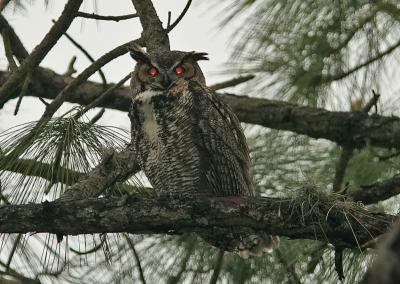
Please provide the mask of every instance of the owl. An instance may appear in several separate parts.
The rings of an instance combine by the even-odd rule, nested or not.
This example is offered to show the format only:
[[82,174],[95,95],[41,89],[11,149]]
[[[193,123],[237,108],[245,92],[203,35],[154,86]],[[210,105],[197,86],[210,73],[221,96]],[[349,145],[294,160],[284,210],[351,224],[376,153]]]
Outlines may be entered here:
[[[157,191],[191,195],[201,194],[207,196],[256,196],[250,172],[250,161],[249,152],[243,131],[237,118],[233,112],[206,84],[204,75],[197,61],[208,60],[206,53],[175,51],[168,51],[160,53],[147,53],[137,46],[128,48],[131,56],[137,63],[132,74],[131,85],[133,97],[129,115],[131,122],[131,142],[137,154],[138,162],[151,184]],[[274,246],[275,239],[266,235],[257,235],[245,236],[223,230],[212,236],[201,236],[207,241],[215,246],[228,251],[247,251],[257,254],[260,250]]]

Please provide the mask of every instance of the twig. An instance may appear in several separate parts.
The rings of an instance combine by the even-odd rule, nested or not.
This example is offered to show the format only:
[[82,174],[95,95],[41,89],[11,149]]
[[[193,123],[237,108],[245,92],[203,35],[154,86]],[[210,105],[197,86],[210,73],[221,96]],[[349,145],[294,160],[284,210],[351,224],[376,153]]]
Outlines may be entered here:
[[131,78],[131,73],[130,73],[127,75],[116,84],[107,89],[107,90],[92,102],[88,105],[82,110],[78,112],[75,116],[76,120],[89,110],[97,106],[106,100],[110,94],[111,94],[118,88],[122,86],[125,82]]
[[[335,175],[333,183],[333,192],[340,192],[346,171],[347,166],[351,159],[355,148],[353,145],[343,145],[342,151],[336,166]],[[377,107],[376,106],[379,99],[380,95],[375,93],[374,89],[373,92],[373,96],[370,100],[361,110],[362,112],[367,113],[368,113],[373,106]]]
[[68,65],[67,71],[62,75],[66,76],[70,76],[73,75],[77,71],[74,67],[75,61],[76,63],[77,57],[75,56],[73,56],[70,61]]
[[44,100],[43,98],[39,97],[38,98],[46,107],[49,106],[49,103]]
[[183,18],[187,12],[192,2],[192,0],[188,0],[185,7],[184,8],[181,13],[178,17],[171,25],[167,26],[167,30],[166,28],[167,33],[168,33],[174,29],[179,23]]
[[[64,36],[76,47],[88,58],[91,63],[95,63],[95,59],[86,51],[86,49],[75,40],[66,32],[65,31]],[[98,70],[98,71],[102,81],[103,85],[105,86],[107,85],[107,81],[105,75],[101,69],[100,67]],[[51,21],[55,22],[54,20]]]
[[171,11],[168,11],[168,15],[167,26],[167,30],[170,26],[171,22],[171,18],[172,14]]
[[219,250],[217,255],[217,259],[214,268],[213,273],[210,280],[209,284],[216,284],[218,280],[218,278],[222,268],[224,255],[224,251],[223,250]]
[[135,260],[138,268],[139,274],[139,276],[141,280],[142,284],[146,284],[146,280],[145,279],[143,270],[139,256],[134,246],[134,244],[133,242],[128,235],[128,234],[125,233],[124,236],[126,240],[134,255]]
[[[50,118],[61,105],[75,89],[103,66],[111,61],[127,52],[127,46],[131,44],[131,42],[128,42],[117,47],[105,54],[95,61],[88,67],[83,71],[62,90],[53,101],[46,109],[45,113],[43,114],[43,118]],[[139,43],[140,39],[133,41]]]
[[70,251],[74,252],[76,254],[81,255],[85,255],[93,253],[99,250],[103,245],[105,241],[105,238],[101,238],[100,243],[96,245],[92,248],[86,251],[79,251],[72,248],[70,248]]
[[375,113],[377,113],[377,104],[380,97],[380,94],[376,93],[375,90],[372,90],[373,96],[370,100],[362,109],[363,112],[368,113],[372,107],[375,107]]
[[8,79],[0,88],[0,105],[4,104],[7,99],[12,96],[13,92],[20,84],[22,80],[28,72],[38,65],[41,64],[40,63],[50,50],[57,42],[62,35],[68,28],[72,22],[83,0],[69,0],[66,5],[61,15],[57,21],[39,44],[34,49],[30,55],[22,62],[17,71],[12,74]]
[[340,80],[348,76],[364,67],[365,67],[376,61],[381,59],[392,52],[400,46],[400,40],[395,43],[395,44],[388,48],[384,51],[352,68],[347,71],[344,72],[339,74],[329,76],[325,76],[321,78],[321,82],[323,83],[327,83],[335,81]]
[[9,31],[5,28],[4,29],[2,32],[3,41],[5,52],[6,57],[9,64],[9,68],[11,71],[12,72],[16,71],[18,68],[18,67],[14,59],[10,39]]
[[81,11],[77,12],[77,16],[80,17],[86,18],[99,20],[114,21],[118,22],[122,20],[126,20],[138,17],[139,16],[135,13],[136,14],[131,14],[116,16],[109,16],[99,15],[94,13],[90,13],[80,12]]
[[22,234],[18,234],[16,239],[15,240],[12,248],[9,255],[8,259],[6,263],[6,272],[9,272],[10,270],[11,263],[14,255],[22,237]]
[[0,12],[0,32],[3,37],[5,36],[5,33],[7,33],[9,37],[12,51],[14,56],[17,58],[20,63],[26,58],[29,54],[12,27],[10,26],[8,22]]
[[[3,195],[3,191],[1,179],[0,180],[0,200],[3,200],[4,204],[9,205],[10,205],[10,203],[7,198]],[[0,150],[0,156],[2,153],[0,148]]]
[[96,123],[103,115],[105,112],[105,108],[103,108],[89,121],[88,125],[92,125]]
[[22,88],[19,96],[18,99],[14,112],[14,116],[16,116],[18,113],[23,97],[27,94],[28,90],[31,80],[31,74],[29,71],[26,77],[22,86]]
[[254,78],[256,76],[251,74],[251,75],[242,76],[235,78],[219,83],[210,86],[211,90],[212,89],[215,91],[231,87],[233,87],[248,81]]
[[341,188],[344,178],[347,166],[352,156],[354,149],[352,146],[343,146],[340,156],[336,165],[335,176],[334,175],[333,188],[333,192],[340,192]]

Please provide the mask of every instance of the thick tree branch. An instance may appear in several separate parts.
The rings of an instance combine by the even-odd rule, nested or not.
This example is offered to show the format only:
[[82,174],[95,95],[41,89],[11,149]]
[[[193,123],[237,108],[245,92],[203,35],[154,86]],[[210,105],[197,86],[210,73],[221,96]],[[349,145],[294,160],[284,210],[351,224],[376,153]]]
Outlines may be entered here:
[[155,52],[159,51],[170,50],[170,45],[168,35],[166,30],[162,26],[162,24],[158,17],[155,9],[151,0],[131,0],[136,10],[143,28],[142,37],[149,52]]
[[[241,122],[256,124],[270,128],[291,131],[314,138],[323,138],[341,145],[350,145],[356,147],[361,147],[367,144],[374,146],[390,148],[400,148],[400,118],[394,116],[388,117],[377,115],[371,115],[361,112],[346,112],[330,111],[323,109],[297,105],[285,102],[272,100],[227,94],[219,94],[233,109]],[[59,75],[47,69],[40,69],[31,83],[28,95],[52,99],[70,82],[73,78]],[[103,91],[102,84],[91,82],[84,82],[79,86],[75,87],[73,92],[65,99],[70,102],[87,105],[97,98]],[[131,97],[129,87],[119,88],[109,95],[108,99],[98,106],[125,111],[129,108]],[[3,84],[10,74],[0,71],[0,84]]]
[[203,234],[214,234],[220,232],[217,228],[236,231],[242,233],[252,233],[263,231],[270,234],[284,236],[294,239],[308,239],[325,241],[344,248],[356,248],[383,233],[390,227],[397,217],[383,214],[372,214],[360,208],[353,211],[337,200],[335,206],[316,203],[311,210],[319,209],[322,215],[318,217],[313,214],[303,212],[303,204],[294,202],[289,199],[232,197],[208,198],[199,196],[192,199],[178,196],[173,197],[145,198],[139,194],[132,196],[122,204],[119,198],[82,199],[73,201],[68,200],[52,202],[45,202],[40,204],[8,205],[0,207],[0,233],[12,233],[45,232],[66,235],[118,232],[124,232],[138,234],[180,234],[190,232],[195,232]]
[[40,43],[40,44],[36,46],[32,52],[22,63],[19,67],[17,71],[13,73],[7,81],[0,88],[0,105],[3,105],[12,94],[20,83],[28,71],[32,71],[43,59],[58,40],[65,32],[68,28],[72,22],[83,0],[69,0],[64,9],[60,17],[52,27]]

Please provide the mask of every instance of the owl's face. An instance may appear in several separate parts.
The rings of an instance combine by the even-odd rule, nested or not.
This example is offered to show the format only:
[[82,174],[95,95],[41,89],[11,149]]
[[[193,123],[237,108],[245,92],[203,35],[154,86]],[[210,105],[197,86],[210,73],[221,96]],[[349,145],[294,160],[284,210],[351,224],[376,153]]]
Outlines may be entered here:
[[148,90],[158,90],[163,91],[167,90],[180,80],[196,80],[201,83],[205,84],[204,76],[197,62],[200,60],[208,60],[205,53],[188,52],[178,51],[169,51],[161,53],[154,53],[150,54],[145,52],[137,46],[129,47],[130,56],[138,63],[132,76],[131,86],[135,93],[142,92]]

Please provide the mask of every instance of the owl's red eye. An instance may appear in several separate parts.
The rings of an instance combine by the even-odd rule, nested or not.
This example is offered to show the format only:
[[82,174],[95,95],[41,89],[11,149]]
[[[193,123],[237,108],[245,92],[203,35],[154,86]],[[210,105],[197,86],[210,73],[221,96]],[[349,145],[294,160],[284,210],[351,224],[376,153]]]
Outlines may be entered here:
[[179,75],[183,73],[184,72],[184,68],[181,66],[176,66],[174,70],[177,75]]
[[154,76],[158,74],[158,70],[156,68],[152,67],[148,70],[148,74],[152,76]]

